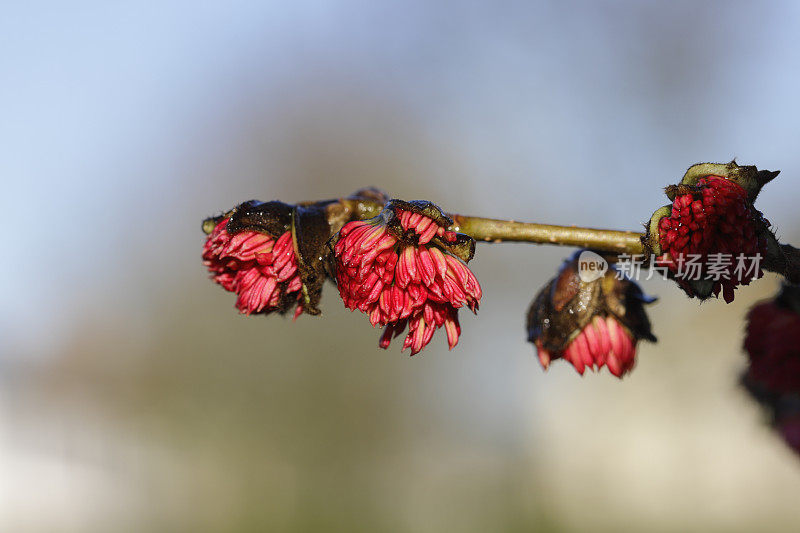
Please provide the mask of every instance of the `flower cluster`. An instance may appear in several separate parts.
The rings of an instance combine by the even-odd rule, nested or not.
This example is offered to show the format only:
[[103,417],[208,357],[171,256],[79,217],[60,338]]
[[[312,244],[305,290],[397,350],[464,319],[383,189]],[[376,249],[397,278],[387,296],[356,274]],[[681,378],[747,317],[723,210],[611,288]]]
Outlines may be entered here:
[[544,286],[531,305],[527,317],[528,340],[535,345],[541,365],[547,370],[552,359],[563,358],[572,364],[581,376],[587,368],[600,370],[605,365],[614,376],[622,377],[635,366],[636,348],[639,338],[656,342],[643,306],[655,300],[646,296],[634,282],[622,277],[612,266],[598,277],[587,278],[579,273],[579,262],[588,254],[605,263],[600,257],[590,252],[577,252],[572,259],[565,262],[557,276]]
[[224,217],[216,223],[203,248],[203,260],[211,275],[212,279],[226,290],[237,294],[236,307],[242,313],[247,315],[260,313],[267,314],[275,311],[284,312],[291,301],[298,301],[295,311],[295,318],[303,312],[300,293],[302,286],[290,231],[286,231],[276,237],[256,231],[245,230],[235,234],[229,233],[227,229],[229,217]]
[[749,365],[742,379],[749,392],[766,407],[771,416],[774,427],[794,450],[800,453],[800,287],[787,285],[776,299],[755,305],[749,313],[744,347],[749,359]]
[[450,349],[457,344],[460,333],[458,309],[465,306],[476,313],[482,295],[479,283],[466,264],[474,252],[474,240],[447,229],[454,223],[430,202],[406,202],[394,200],[387,204],[379,216],[365,221],[354,221],[345,225],[334,238],[332,245],[336,283],[345,306],[368,314],[371,324],[385,326],[379,346],[387,349],[392,338],[400,335],[409,327],[402,349],[410,348],[412,356],[422,350],[429,342],[437,329],[445,327]]
[[762,187],[778,175],[778,171],[759,170],[754,166],[741,166],[732,161],[726,164],[702,163],[694,165],[687,170],[679,184],[666,187],[665,192],[672,203],[657,210],[652,216],[642,239],[646,256],[656,256],[653,267],[666,269],[669,274],[689,296],[704,299],[721,294],[729,304],[734,298],[734,289],[762,276],[761,265],[773,270],[786,261],[768,222],[753,205]]
[[[761,215],[749,202],[747,192],[744,187],[724,177],[711,175],[700,178],[695,186],[677,186],[670,214],[661,218],[658,224],[660,246],[663,254],[657,259],[658,264],[667,266],[678,279],[688,271],[687,264],[689,255],[701,258],[698,274],[710,280],[712,293],[717,296],[722,290],[725,301],[729,303],[734,299],[734,290],[737,285],[748,285],[752,279],[763,276],[761,268],[736,270],[736,262],[725,264],[721,271],[713,273],[713,280],[707,268],[713,257],[731,256],[762,257],[766,254],[767,240],[761,235],[760,228],[766,224]],[[689,283],[682,283],[685,290],[695,292]]]

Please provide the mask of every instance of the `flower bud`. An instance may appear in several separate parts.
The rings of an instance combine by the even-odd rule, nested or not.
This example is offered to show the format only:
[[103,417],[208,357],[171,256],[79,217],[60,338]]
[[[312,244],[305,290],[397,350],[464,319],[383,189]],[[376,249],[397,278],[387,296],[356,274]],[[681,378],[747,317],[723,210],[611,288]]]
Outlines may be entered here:
[[451,350],[457,344],[460,333],[458,309],[465,306],[476,312],[482,295],[479,283],[466,264],[473,256],[475,243],[470,237],[447,230],[454,223],[438,207],[427,201],[408,202],[392,199],[378,216],[369,220],[348,222],[331,240],[332,258],[330,267],[345,306],[368,314],[371,324],[385,326],[379,346],[387,349],[392,338],[409,329],[402,349],[410,348],[412,356],[428,345],[436,330],[444,325]]
[[672,204],[658,209],[651,218],[644,241],[648,252],[655,253],[657,265],[667,267],[671,275],[690,297],[705,299],[722,291],[725,301],[730,303],[734,298],[734,289],[762,276],[761,259],[767,257],[768,245],[775,240],[769,229],[769,222],[753,206],[753,202],[764,184],[776,177],[779,172],[759,171],[753,166],[739,166],[734,162],[727,164],[704,163],[692,166],[678,185],[668,186],[665,191]]
[[546,370],[553,359],[563,358],[570,362],[581,375],[587,368],[600,370],[605,364],[613,375],[621,377],[632,369],[635,363],[636,347],[640,339],[656,342],[644,306],[656,300],[645,295],[636,283],[618,275],[618,271],[612,265],[599,277],[582,277],[579,272],[579,251],[570,259],[565,261],[556,277],[546,284],[538,294],[528,310],[527,319],[528,340],[535,345],[542,365]]

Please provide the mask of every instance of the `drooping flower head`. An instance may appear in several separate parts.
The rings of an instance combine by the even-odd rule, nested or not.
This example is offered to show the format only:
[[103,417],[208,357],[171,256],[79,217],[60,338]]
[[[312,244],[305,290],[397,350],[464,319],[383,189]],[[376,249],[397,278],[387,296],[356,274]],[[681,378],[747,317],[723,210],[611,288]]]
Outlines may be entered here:
[[224,218],[218,224],[204,247],[203,257],[204,263],[212,274],[212,279],[225,289],[237,294],[236,307],[244,314],[270,313],[276,311],[284,311],[287,303],[298,302],[295,312],[295,318],[303,312],[300,300],[301,281],[297,269],[297,264],[292,245],[291,233],[287,231],[276,239],[271,236],[247,230],[232,236],[226,229],[229,219]]
[[203,260],[213,280],[227,290],[237,294],[236,307],[244,314],[285,313],[294,306],[296,319],[302,313],[319,315],[318,305],[325,276],[324,257],[333,228],[338,229],[341,225],[336,202],[328,201],[293,206],[278,201],[262,202],[252,200],[239,205],[224,215],[206,219],[202,226],[208,236],[203,249]]
[[473,256],[475,243],[469,236],[450,231],[453,221],[431,202],[391,200],[378,217],[364,221],[354,221],[346,224],[332,240],[334,274],[340,294],[346,307],[367,313],[372,324],[384,326],[384,331],[379,343],[380,347],[387,348],[392,338],[400,335],[409,328],[402,349],[410,348],[413,356],[425,347],[439,328],[445,328],[450,349],[457,344],[460,333],[458,309],[465,306],[476,313],[482,295],[479,283],[466,264]]
[[614,267],[592,274],[579,270],[580,262],[594,261],[605,266],[605,261],[594,252],[584,251],[577,253],[562,266],[557,276],[542,288],[530,306],[527,317],[528,340],[535,345],[541,365],[547,369],[552,360],[562,358],[570,362],[582,376],[586,368],[599,370],[605,365],[614,376],[621,377],[634,368],[637,344],[640,339],[656,341],[643,305],[655,301],[644,294],[636,283],[620,276]]
[[760,171],[751,166],[738,166],[734,161],[726,165],[705,163],[693,166],[687,172],[679,185],[666,187],[666,193],[673,203],[658,210],[652,217],[645,240],[657,256],[657,264],[668,268],[671,275],[689,295],[704,299],[722,292],[726,303],[734,300],[734,289],[762,276],[761,259],[765,257],[770,236],[768,221],[752,206],[756,196],[764,184],[776,176],[778,172]]
[[775,299],[757,304],[749,312],[744,346],[749,358],[748,378],[759,383],[769,390],[779,393],[800,393],[800,287],[786,285],[779,296]]
[[742,383],[751,396],[765,408],[770,417],[772,426],[792,449],[800,454],[800,287],[786,284],[777,298],[756,305],[749,311],[744,346],[750,362],[742,377]]
[[302,285],[291,230],[291,218],[292,206],[278,202],[263,203],[252,201],[241,205],[225,215],[206,220],[203,228],[210,231],[203,249],[203,260],[211,275],[212,279],[226,290],[237,294],[236,307],[243,314],[268,314],[274,312],[284,313],[295,303],[295,318],[303,312],[301,289]]

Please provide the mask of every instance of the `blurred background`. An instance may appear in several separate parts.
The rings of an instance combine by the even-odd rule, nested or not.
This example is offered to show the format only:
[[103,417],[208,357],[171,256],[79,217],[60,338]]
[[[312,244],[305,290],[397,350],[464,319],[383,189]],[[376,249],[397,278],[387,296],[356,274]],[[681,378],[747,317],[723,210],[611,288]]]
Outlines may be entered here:
[[363,316],[344,310],[332,285],[326,287],[322,318],[241,317],[233,307],[235,297],[210,282],[201,264],[201,220],[250,198],[291,202],[340,196],[366,185],[377,185],[403,199],[426,198],[451,211],[521,220],[637,230],[665,200],[662,190],[696,161],[737,161],[784,171],[759,197],[759,205],[787,242],[800,243],[796,199],[800,198],[800,5],[794,2],[243,2],[9,2],[0,15],[0,204],[9,218],[0,303],[0,530],[5,531],[643,531],[795,531],[800,517],[800,462],[763,423],[763,416],[738,387],[744,314],[752,303],[770,295],[779,284],[773,275],[738,291],[735,304],[690,301],[663,280],[644,282],[645,290],[662,298],[650,311],[660,344],[641,346],[638,368],[621,383],[605,372],[580,378],[566,362],[542,372],[524,333],[523,315],[531,298],[571,250],[515,244],[481,246],[472,265],[485,291],[478,318],[462,313],[463,336],[451,353],[441,333],[418,357],[377,349],[378,334]]

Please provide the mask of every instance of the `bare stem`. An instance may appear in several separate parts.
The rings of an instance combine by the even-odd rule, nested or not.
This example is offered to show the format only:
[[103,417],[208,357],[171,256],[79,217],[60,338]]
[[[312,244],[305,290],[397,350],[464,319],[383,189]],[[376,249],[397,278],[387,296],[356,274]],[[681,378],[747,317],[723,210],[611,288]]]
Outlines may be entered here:
[[450,216],[456,221],[452,230],[468,234],[478,241],[495,243],[502,242],[525,242],[580,247],[614,253],[643,254],[644,248],[641,240],[644,234],[635,232],[552,225],[491,219],[454,214]]

